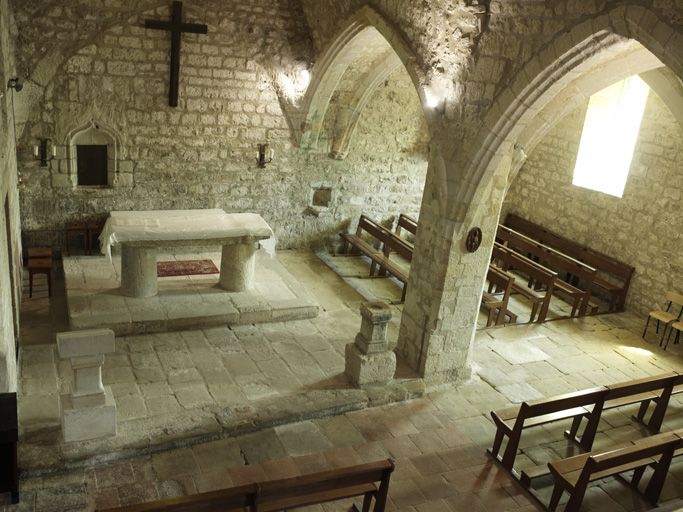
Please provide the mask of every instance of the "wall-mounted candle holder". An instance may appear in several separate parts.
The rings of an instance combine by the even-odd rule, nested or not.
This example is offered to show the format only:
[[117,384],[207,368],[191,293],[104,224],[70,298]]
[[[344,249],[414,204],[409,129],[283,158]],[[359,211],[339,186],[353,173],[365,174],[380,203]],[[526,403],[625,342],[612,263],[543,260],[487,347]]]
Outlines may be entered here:
[[56,146],[51,144],[51,149],[48,156],[48,143],[52,140],[49,138],[39,138],[40,145],[33,145],[33,156],[35,160],[40,160],[40,167],[47,167],[47,162],[56,156]]
[[267,150],[268,144],[267,143],[263,144],[258,144],[258,151],[256,156],[259,169],[260,168],[265,168],[266,164],[271,163],[273,159],[274,153],[274,149]]

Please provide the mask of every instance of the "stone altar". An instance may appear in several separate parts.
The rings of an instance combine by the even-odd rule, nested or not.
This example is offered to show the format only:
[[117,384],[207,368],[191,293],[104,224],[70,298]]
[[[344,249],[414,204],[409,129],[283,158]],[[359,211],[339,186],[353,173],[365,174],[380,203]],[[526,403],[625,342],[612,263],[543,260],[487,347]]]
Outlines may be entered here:
[[274,239],[272,230],[260,215],[251,213],[228,214],[220,209],[200,210],[159,210],[149,211],[111,212],[100,237],[102,252],[111,258],[111,245],[122,243],[121,288],[123,295],[133,297],[151,297],[157,293],[156,247],[168,247],[210,245],[223,245],[219,285],[227,291],[245,291],[253,288],[256,242],[268,239],[266,248],[270,254],[274,254]]

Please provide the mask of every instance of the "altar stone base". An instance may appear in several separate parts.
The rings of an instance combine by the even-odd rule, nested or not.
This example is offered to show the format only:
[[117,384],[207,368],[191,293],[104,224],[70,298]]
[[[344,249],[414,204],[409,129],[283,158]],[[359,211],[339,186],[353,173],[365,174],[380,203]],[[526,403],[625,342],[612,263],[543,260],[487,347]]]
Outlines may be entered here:
[[104,392],[104,405],[85,407],[87,408],[74,407],[71,394],[61,395],[62,419],[62,433],[65,443],[89,440],[113,436],[117,435],[116,414],[116,407],[110,387],[105,387]]
[[124,296],[141,298],[150,297],[156,295],[158,290],[157,269],[157,251],[155,247],[144,247],[132,246],[128,244],[122,244],[121,261],[121,291]]
[[219,286],[227,291],[238,292],[250,290],[254,288],[256,253],[256,244],[245,244],[223,245],[222,251]]

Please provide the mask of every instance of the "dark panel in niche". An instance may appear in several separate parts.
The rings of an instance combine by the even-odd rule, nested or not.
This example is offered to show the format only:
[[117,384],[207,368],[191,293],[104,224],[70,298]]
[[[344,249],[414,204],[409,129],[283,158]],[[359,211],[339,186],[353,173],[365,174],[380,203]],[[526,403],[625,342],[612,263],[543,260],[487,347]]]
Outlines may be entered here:
[[77,177],[79,186],[98,185],[108,185],[107,172],[107,145],[77,145]]

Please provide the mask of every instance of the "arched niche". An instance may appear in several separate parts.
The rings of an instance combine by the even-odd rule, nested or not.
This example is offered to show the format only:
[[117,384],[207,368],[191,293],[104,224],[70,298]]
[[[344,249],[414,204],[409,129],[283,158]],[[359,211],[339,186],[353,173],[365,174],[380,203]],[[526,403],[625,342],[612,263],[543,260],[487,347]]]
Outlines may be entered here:
[[[86,123],[72,130],[68,133],[66,142],[68,170],[71,181],[74,186],[107,186],[112,187],[116,185],[119,169],[120,150],[121,146],[120,139],[116,131],[110,127],[91,119]],[[106,177],[95,183],[83,179],[87,174],[88,170],[79,168],[79,147],[81,151],[80,162],[84,161],[83,156],[87,148],[89,154],[96,155],[92,158],[102,159],[102,164],[106,170]],[[96,148],[103,151],[91,151]]]

